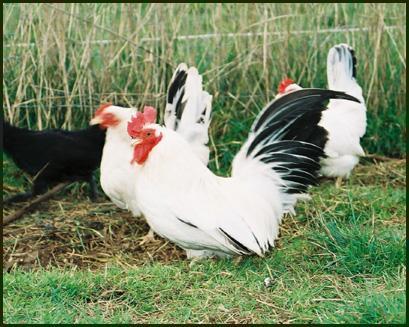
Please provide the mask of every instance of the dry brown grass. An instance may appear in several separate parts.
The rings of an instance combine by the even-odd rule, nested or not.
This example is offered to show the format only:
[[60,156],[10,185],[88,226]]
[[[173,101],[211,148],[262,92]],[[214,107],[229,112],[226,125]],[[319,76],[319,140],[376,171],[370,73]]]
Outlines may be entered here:
[[[91,203],[87,200],[77,203],[73,203],[61,197],[43,204],[35,211],[16,223],[6,226],[3,230],[3,261],[5,269],[9,269],[16,265],[27,268],[51,265],[52,266],[62,266],[98,268],[107,263],[113,263],[126,267],[143,264],[152,260],[165,262],[183,257],[183,252],[171,244],[157,237],[157,241],[139,246],[140,238],[146,234],[149,229],[143,218],[134,218],[130,213],[117,208],[110,202]],[[4,210],[3,214],[8,214],[12,210]]]
[[[163,109],[166,89],[173,70],[181,61],[197,66],[204,77],[205,88],[214,96],[214,117],[210,132],[216,142],[224,142],[234,131],[226,127],[230,121],[244,122],[275,96],[278,83],[287,74],[305,87],[326,87],[326,58],[329,48],[340,42],[346,42],[354,46],[358,57],[358,79],[363,88],[369,111],[369,133],[365,141],[369,152],[399,156],[403,154],[404,113],[406,109],[406,4],[143,4],[118,4],[47,3],[41,4],[5,4],[3,16],[3,104],[4,116],[14,123],[37,129],[60,127],[71,129],[87,125],[93,112],[101,102],[109,101],[126,106],[140,107],[146,103]],[[246,126],[239,133],[249,130]]]
[[383,161],[375,159],[371,160],[375,165],[368,164],[359,166],[359,169],[354,171],[351,177],[351,181],[356,184],[361,185],[367,185],[369,184],[383,186],[388,185],[398,187],[406,187],[406,173],[404,169],[403,169],[406,165],[406,159],[402,159],[398,160],[391,159]]

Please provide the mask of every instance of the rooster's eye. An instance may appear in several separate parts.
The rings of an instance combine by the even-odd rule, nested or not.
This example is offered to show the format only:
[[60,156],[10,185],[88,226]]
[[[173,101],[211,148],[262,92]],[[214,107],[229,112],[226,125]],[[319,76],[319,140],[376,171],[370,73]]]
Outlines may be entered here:
[[151,136],[151,132],[147,132],[146,134],[147,136]]

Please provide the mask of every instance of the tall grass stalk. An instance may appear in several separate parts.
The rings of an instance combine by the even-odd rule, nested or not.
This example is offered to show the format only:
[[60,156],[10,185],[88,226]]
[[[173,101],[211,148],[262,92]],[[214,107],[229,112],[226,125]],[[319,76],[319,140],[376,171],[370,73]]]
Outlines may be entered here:
[[6,119],[16,124],[36,129],[59,127],[71,129],[86,126],[93,112],[102,101],[137,107],[148,104],[163,108],[167,84],[175,67],[182,61],[196,66],[203,75],[206,89],[214,95],[214,116],[211,128],[212,144],[218,147],[217,163],[223,166],[244,138],[255,115],[275,95],[278,82],[287,75],[306,87],[326,87],[326,58],[329,48],[337,43],[346,42],[355,48],[358,59],[358,79],[363,88],[368,108],[368,128],[364,143],[365,150],[393,156],[403,156],[405,147],[406,75],[406,4],[147,4],[126,4],[46,3],[40,4],[3,4],[3,112]]

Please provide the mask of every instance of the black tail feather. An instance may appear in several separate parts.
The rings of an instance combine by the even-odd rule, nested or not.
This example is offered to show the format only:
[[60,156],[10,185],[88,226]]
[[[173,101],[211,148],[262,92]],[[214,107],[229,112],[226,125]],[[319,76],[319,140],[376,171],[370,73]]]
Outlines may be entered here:
[[270,123],[277,123],[285,119],[289,120],[292,117],[298,117],[303,113],[310,110],[315,110],[309,106],[316,103],[316,109],[321,111],[325,109],[330,99],[343,99],[361,103],[358,99],[345,93],[331,90],[315,89],[310,89],[304,89],[289,93],[284,96],[272,101],[262,112],[253,124],[252,131],[257,132],[263,125],[270,125]]
[[352,77],[356,79],[357,72],[356,67],[357,63],[357,59],[356,58],[354,48],[353,50],[350,46],[348,49],[348,50],[350,53],[352,57]]
[[175,109],[175,113],[176,119],[174,128],[176,129],[179,122],[182,116],[184,107],[182,105],[182,100],[184,96],[185,90],[185,85],[187,77],[187,67],[180,65],[174,74],[171,82],[168,89],[167,96],[167,104],[173,104]]
[[340,44],[334,47],[339,57],[339,61],[342,62],[347,62],[351,65],[347,65],[350,67],[353,79],[354,78],[356,78],[356,68],[357,60],[356,58],[354,49],[349,46],[346,44]]
[[247,156],[252,156],[271,166],[271,168],[279,174],[284,183],[283,190],[287,193],[304,193],[310,185],[316,185],[318,173],[320,168],[320,159],[324,157],[324,148],[328,138],[328,132],[319,125],[322,111],[326,109],[330,99],[344,99],[359,102],[356,98],[341,92],[319,89],[303,89],[288,94],[270,103],[259,115],[253,125],[252,132],[253,138],[247,148]]

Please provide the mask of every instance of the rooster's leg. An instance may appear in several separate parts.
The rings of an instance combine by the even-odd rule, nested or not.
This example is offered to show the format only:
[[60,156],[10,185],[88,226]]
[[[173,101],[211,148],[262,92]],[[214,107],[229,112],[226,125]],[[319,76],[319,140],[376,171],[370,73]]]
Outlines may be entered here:
[[89,188],[90,186],[89,193],[89,197],[92,202],[95,202],[97,198],[97,189],[94,177],[95,176],[91,175],[88,181],[89,183]]
[[154,237],[154,232],[151,228],[148,233],[145,236],[141,237],[141,241],[140,241],[139,245],[144,245],[142,244],[153,242],[157,240]]
[[337,189],[341,187],[342,185],[342,177],[337,177],[336,179],[335,186]]
[[189,264],[190,268],[191,267],[200,261],[205,259],[217,257],[222,258],[229,258],[232,256],[230,255],[222,252],[207,250],[199,250],[185,249],[186,251],[187,258],[191,260]]

